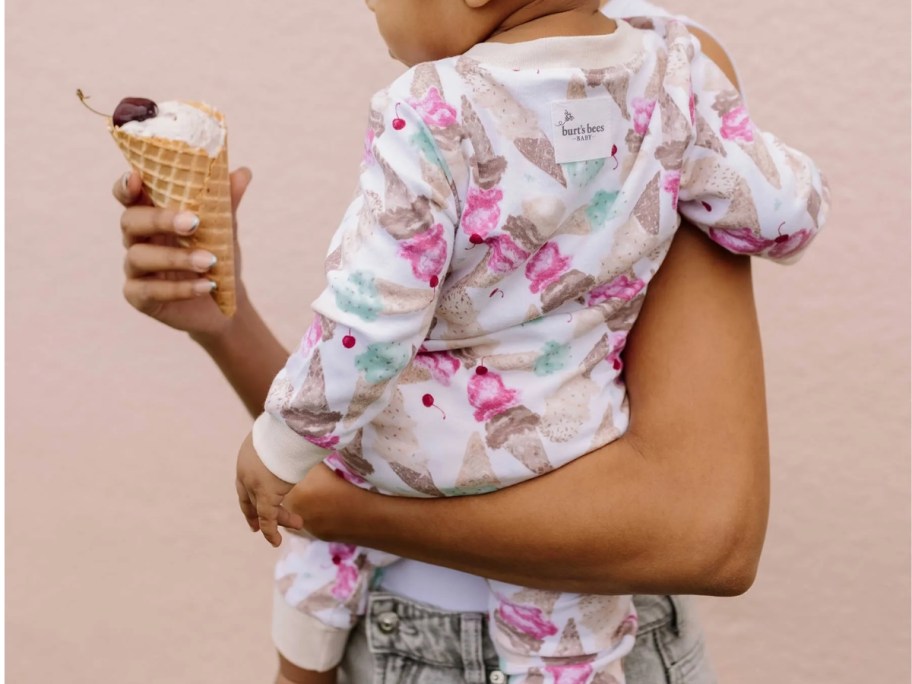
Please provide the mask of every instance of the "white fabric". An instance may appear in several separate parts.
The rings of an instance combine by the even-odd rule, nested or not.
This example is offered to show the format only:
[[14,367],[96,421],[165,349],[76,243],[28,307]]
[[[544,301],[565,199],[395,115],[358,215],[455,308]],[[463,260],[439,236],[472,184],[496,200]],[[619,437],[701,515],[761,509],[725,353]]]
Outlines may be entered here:
[[[412,600],[436,606],[445,610],[483,612],[487,610],[488,588],[483,578],[473,575],[409,559],[404,559],[384,569],[381,584],[382,589]],[[671,16],[668,11],[644,0],[610,0],[602,10],[609,17],[642,16]],[[678,16],[687,23],[708,30],[698,23],[684,16]]]

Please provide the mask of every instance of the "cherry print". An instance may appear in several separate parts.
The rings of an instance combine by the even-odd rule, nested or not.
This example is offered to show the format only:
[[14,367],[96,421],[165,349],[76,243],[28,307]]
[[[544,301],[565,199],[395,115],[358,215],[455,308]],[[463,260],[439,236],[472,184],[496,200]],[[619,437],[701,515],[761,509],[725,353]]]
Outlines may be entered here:
[[470,236],[469,240],[471,244],[476,245],[482,244],[484,242],[484,238],[479,234],[475,233]]
[[439,282],[439,277],[436,275],[432,275],[429,281],[429,284],[431,288],[435,288],[438,286]]
[[781,233],[782,229],[786,222],[783,222],[779,227],[778,231],[779,235],[774,239],[775,243],[780,244],[786,242],[790,239],[790,235]]
[[344,480],[346,479],[345,475],[342,471],[337,469],[333,469],[332,472],[339,478]]
[[399,116],[399,104],[397,104],[395,108],[396,116],[393,120],[392,125],[395,130],[400,131],[406,127],[406,121]]
[[349,329],[349,334],[343,337],[342,342],[343,346],[347,349],[353,348],[356,344],[356,339],[351,333],[351,329]]
[[702,204],[704,208],[707,212],[711,212],[713,210],[712,209],[711,205],[704,201],[703,200]]
[[333,555],[332,558],[332,563],[335,565],[340,565],[342,561],[341,557],[338,555]]
[[496,288],[489,294],[489,298],[491,298],[496,294],[500,293],[502,300],[505,296],[505,294],[501,289],[497,288]]
[[615,161],[615,165],[614,169],[616,170],[619,166],[619,161],[616,156],[618,151],[618,149],[617,145],[612,145],[611,156],[611,158]]
[[422,402],[425,407],[429,408],[433,407],[440,411],[445,421],[446,415],[444,411],[439,407],[435,405],[435,401],[433,395],[429,394],[425,394],[422,398]]

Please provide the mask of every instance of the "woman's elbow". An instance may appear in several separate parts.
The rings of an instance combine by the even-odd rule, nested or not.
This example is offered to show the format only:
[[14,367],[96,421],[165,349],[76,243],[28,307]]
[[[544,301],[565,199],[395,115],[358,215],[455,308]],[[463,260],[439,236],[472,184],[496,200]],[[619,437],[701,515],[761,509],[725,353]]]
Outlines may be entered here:
[[714,522],[706,523],[702,532],[705,543],[700,545],[704,551],[698,555],[692,580],[695,586],[694,594],[717,596],[735,596],[744,594],[750,589],[756,578],[765,537],[768,514],[768,490],[762,486],[748,496],[720,505],[714,516]]

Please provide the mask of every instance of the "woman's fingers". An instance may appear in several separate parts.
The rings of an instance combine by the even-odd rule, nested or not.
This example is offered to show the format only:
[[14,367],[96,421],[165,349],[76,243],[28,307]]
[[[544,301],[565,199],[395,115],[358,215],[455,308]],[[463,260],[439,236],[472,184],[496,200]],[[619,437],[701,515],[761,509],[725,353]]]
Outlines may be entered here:
[[135,308],[143,313],[152,313],[159,307],[170,302],[192,299],[210,293],[215,289],[216,283],[207,279],[164,280],[152,276],[148,277],[127,279],[123,289],[124,298]]
[[186,237],[193,234],[198,227],[200,221],[198,216],[191,212],[157,208],[145,205],[128,207],[121,215],[121,225],[124,245],[128,247],[137,242],[151,237],[158,234],[168,234]]
[[209,271],[217,262],[216,256],[205,250],[189,250],[175,247],[146,243],[137,243],[130,246],[127,250],[124,261],[124,271],[127,278],[134,279],[166,271],[185,271],[203,274]]
[[147,205],[151,205],[152,203],[143,187],[141,176],[137,171],[131,170],[119,178],[114,184],[112,191],[114,196],[123,206],[128,207],[140,204]]

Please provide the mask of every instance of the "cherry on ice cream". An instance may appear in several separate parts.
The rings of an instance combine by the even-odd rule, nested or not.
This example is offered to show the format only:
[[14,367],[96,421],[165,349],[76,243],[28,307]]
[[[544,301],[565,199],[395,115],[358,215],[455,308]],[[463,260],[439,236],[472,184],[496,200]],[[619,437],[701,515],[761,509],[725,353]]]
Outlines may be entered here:
[[127,97],[120,102],[115,110],[112,119],[115,127],[120,127],[129,122],[134,121],[144,121],[148,119],[153,118],[158,115],[158,107],[154,101],[144,98]]
[[[144,98],[127,97],[120,101],[111,118],[115,127],[120,127],[131,121],[144,121],[148,119],[153,118],[158,115],[158,106],[154,101]],[[81,102],[91,111],[101,116],[108,116],[92,108],[86,101],[89,98],[79,88],[76,93]]]

